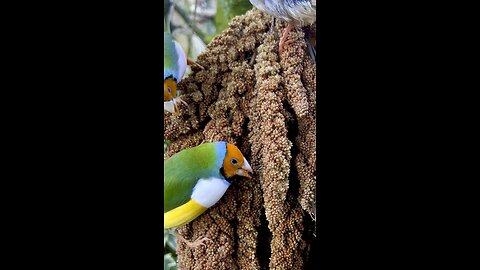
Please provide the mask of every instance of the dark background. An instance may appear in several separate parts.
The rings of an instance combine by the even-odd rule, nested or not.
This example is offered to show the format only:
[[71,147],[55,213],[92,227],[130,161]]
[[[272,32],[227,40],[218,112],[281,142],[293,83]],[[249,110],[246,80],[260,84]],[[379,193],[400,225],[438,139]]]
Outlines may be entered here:
[[[162,112],[160,100],[161,44],[161,6],[130,4],[101,5],[85,3],[81,5],[8,7],[12,17],[4,33],[4,53],[7,69],[4,74],[6,84],[3,88],[5,175],[2,179],[4,198],[7,252],[18,266],[29,264],[65,269],[73,266],[142,269],[158,269],[162,263],[161,234]],[[463,141],[449,136],[461,127],[454,116],[453,99],[449,93],[459,82],[453,75],[452,67],[460,67],[447,61],[453,33],[439,11],[432,12],[432,6],[389,4],[319,4],[318,21],[318,131],[318,240],[314,248],[318,255],[318,266],[328,269],[343,266],[370,266],[456,264],[465,261],[452,255],[459,249],[462,230],[454,229],[449,224],[471,224],[459,218],[472,216],[459,214],[461,207],[450,205],[458,200],[452,183],[463,177],[454,163],[464,155],[448,152],[462,147]]]

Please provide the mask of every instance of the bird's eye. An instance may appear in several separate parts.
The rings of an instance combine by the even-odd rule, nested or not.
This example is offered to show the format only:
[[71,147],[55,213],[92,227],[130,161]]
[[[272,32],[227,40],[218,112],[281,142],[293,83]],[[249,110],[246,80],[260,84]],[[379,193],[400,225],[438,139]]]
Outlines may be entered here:
[[167,90],[170,94],[171,92],[171,88],[169,87],[167,87]]
[[238,164],[238,160],[235,158],[231,159],[232,166],[233,165],[237,165]]

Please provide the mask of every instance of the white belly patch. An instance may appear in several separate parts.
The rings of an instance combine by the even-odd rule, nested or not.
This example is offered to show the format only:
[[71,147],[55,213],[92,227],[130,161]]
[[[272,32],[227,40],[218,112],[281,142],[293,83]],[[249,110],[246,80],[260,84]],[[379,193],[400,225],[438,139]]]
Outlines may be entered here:
[[193,192],[191,198],[204,207],[209,208],[218,202],[223,196],[230,185],[230,183],[223,179],[218,178],[214,177],[210,177],[208,178],[201,178],[197,183],[193,189]]

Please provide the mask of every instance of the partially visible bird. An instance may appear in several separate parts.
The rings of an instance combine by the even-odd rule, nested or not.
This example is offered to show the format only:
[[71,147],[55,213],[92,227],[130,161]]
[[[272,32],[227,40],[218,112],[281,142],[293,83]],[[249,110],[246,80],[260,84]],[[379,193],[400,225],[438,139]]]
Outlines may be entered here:
[[279,43],[279,53],[281,54],[284,46],[287,40],[288,34],[296,25],[301,27],[313,24],[316,20],[316,0],[250,0],[253,6],[262,11],[274,17],[288,22],[288,26],[284,31]]
[[[181,226],[190,222],[196,218],[218,202],[223,196],[228,188],[234,176],[239,176],[251,178],[252,169],[248,162],[240,151],[235,145],[225,142],[214,142],[201,144],[195,147],[183,150],[164,161],[164,229],[175,228]],[[198,239],[191,243],[180,236],[180,239],[186,242],[190,246],[194,247],[208,239],[206,238]]]
[[187,59],[185,54],[183,50],[179,44],[175,41],[170,33],[164,31],[164,110],[174,113],[176,110],[178,101],[182,102],[186,104],[181,98],[177,97],[177,85],[182,79],[187,67]]

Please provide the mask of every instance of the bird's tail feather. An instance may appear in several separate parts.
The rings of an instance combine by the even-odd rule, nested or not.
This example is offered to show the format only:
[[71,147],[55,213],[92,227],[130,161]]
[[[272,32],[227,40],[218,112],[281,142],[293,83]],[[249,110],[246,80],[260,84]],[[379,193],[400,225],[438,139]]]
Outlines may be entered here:
[[186,224],[193,220],[208,209],[191,199],[186,203],[165,213],[164,214],[164,229],[172,228],[181,226]]

